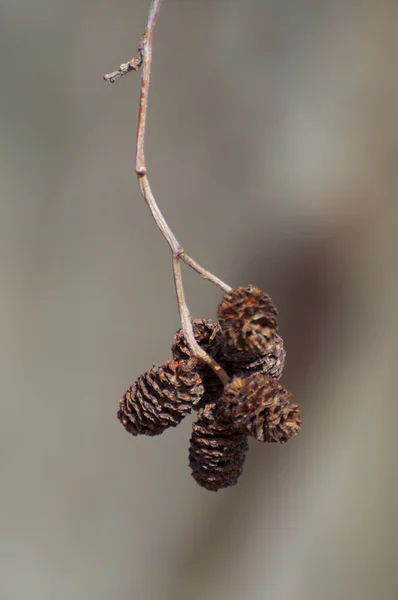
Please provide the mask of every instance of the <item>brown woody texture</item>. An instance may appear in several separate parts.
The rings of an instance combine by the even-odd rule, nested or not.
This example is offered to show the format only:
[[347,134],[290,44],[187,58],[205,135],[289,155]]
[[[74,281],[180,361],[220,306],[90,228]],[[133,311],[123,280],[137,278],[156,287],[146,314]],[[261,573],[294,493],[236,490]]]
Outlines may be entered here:
[[[213,319],[192,319],[193,332],[196,340],[201,347],[211,356],[217,360],[222,358],[222,340],[220,327]],[[172,346],[172,352],[174,360],[188,359],[193,355],[186,341],[183,330],[179,329],[175,335]]]
[[220,404],[221,414],[236,428],[249,434],[260,441],[282,443],[287,441],[300,430],[301,422],[299,407],[291,402],[292,394],[286,390],[273,378],[260,373],[254,373],[246,377],[235,376],[230,383],[226,386]]
[[236,363],[245,363],[274,352],[274,338],[278,328],[277,318],[278,313],[269,295],[253,285],[245,287],[238,287],[225,294],[218,308],[218,317],[222,333],[222,340],[225,357],[230,361]]
[[[220,326],[214,321],[210,319],[194,319],[192,321],[195,338],[199,345],[226,370],[228,370],[228,366],[223,355],[222,346],[222,335]],[[202,405],[209,401],[212,402],[221,396],[223,390],[223,386],[220,380],[213,370],[203,363],[198,362],[198,370],[202,378],[205,392],[200,405]],[[173,359],[186,359],[191,357],[191,352],[185,338],[183,330],[179,329],[175,335],[172,346]]]
[[199,401],[204,393],[202,380],[196,368],[196,360],[185,360],[177,361],[169,358],[163,365],[153,367],[141,375],[131,386],[120,400],[120,406],[117,416],[128,432],[134,435],[144,435],[153,436],[161,434],[167,428],[177,426]]
[[277,379],[281,377],[285,362],[286,355],[282,338],[278,333],[274,333],[272,345],[270,345],[269,352],[249,361],[232,363],[233,367],[232,372],[235,374],[239,374],[243,377],[251,374],[257,372],[265,374]]
[[197,419],[193,424],[193,429],[190,442],[189,457],[189,464],[191,468],[193,477],[199,485],[211,491],[215,491],[235,485],[241,475],[248,448],[247,435],[237,431],[228,423],[217,415],[217,403],[209,403],[199,410]]

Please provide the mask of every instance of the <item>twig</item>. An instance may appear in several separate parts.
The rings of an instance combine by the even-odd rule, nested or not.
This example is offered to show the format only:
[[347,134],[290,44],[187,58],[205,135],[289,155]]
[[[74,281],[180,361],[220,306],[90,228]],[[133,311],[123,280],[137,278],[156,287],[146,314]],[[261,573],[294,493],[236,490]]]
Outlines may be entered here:
[[185,298],[182,279],[180,259],[178,255],[173,254],[172,258],[173,264],[173,272],[179,312],[184,336],[188,344],[193,355],[203,362],[209,365],[220,379],[225,386],[229,381],[229,377],[222,367],[199,346],[195,338],[192,326],[192,320]]
[[150,210],[156,224],[168,243],[173,254],[178,256],[178,258],[184,262],[201,275],[203,279],[208,280],[220,288],[225,292],[230,292],[232,288],[214,275],[207,271],[189,256],[185,252],[168,225],[163,216],[156,202],[151,189],[147,175],[142,175],[138,177],[141,192]]
[[202,349],[196,341],[192,326],[192,319],[185,299],[180,262],[183,261],[201,275],[201,277],[210,281],[226,292],[230,291],[232,288],[202,267],[186,254],[165,220],[158,206],[151,189],[147,175],[147,169],[145,159],[145,133],[147,113],[154,29],[163,0],[152,0],[150,7],[146,28],[138,49],[136,56],[127,63],[122,64],[117,71],[104,75],[104,80],[112,82],[133,70],[137,70],[142,66],[141,88],[136,143],[136,172],[141,192],[151,212],[156,224],[168,243],[172,253],[173,273],[181,324],[186,340],[194,357],[209,365],[225,385],[229,381],[229,377],[219,364]]
[[223,291],[227,293],[231,291],[232,287],[227,284],[208,271],[207,271],[189,256],[183,253],[180,257],[183,261],[199,274],[200,274],[202,278],[211,282],[222,289]]
[[137,72],[142,65],[143,58],[142,47],[140,43],[136,56],[126,63],[122,63],[119,67],[117,71],[112,72],[103,76],[103,79],[112,83],[133,70]]

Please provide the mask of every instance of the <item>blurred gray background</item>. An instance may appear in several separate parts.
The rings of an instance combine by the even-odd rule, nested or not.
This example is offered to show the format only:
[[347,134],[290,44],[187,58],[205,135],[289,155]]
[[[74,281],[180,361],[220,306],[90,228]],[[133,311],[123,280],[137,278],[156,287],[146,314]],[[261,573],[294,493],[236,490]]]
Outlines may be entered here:
[[[189,475],[187,452],[192,418],[156,439],[130,437],[115,418],[119,399],[128,385],[154,362],[166,360],[178,322],[169,251],[140,196],[133,169],[140,76],[132,74],[111,86],[101,76],[134,55],[146,18],[149,0],[3,0],[0,7],[1,89],[0,99],[1,395],[0,600],[243,600],[392,600],[397,598],[397,394],[398,128],[397,37],[398,7],[396,0],[165,0],[156,32],[146,155],[152,186],[165,215],[188,254],[233,286],[253,283],[269,291],[279,308],[288,357],[283,381],[302,407],[303,433],[281,448],[253,442],[239,486],[216,494],[200,489]],[[184,269],[188,303],[195,317],[214,317],[221,291]]]

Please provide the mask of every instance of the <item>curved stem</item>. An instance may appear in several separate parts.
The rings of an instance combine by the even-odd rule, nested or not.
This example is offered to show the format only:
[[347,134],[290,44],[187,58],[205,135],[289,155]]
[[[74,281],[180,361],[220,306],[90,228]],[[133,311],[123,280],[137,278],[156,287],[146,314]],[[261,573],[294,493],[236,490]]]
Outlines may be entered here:
[[193,355],[200,360],[210,366],[220,379],[224,385],[228,383],[229,377],[222,367],[201,348],[196,341],[193,330],[192,323],[192,319],[186,301],[182,281],[181,265],[179,256],[173,255],[172,259],[173,267],[173,273],[178,305],[182,328],[184,332],[184,336]]
[[113,82],[133,70],[137,70],[142,67],[141,85],[136,142],[136,172],[140,189],[143,197],[150,210],[155,223],[165,238],[172,252],[173,270],[174,280],[181,323],[184,334],[193,356],[211,367],[225,385],[228,381],[228,375],[217,362],[206,353],[197,343],[193,332],[191,316],[186,301],[183,287],[180,261],[183,261],[203,277],[221,288],[224,292],[229,292],[232,288],[211,273],[207,271],[186,254],[168,225],[159,208],[151,189],[147,175],[147,169],[145,159],[145,135],[147,116],[154,30],[158,16],[163,0],[152,0],[150,6],[146,28],[138,48],[136,56],[127,63],[123,63],[118,70],[103,76],[106,81]]
[[151,212],[153,218],[157,226],[165,238],[173,254],[177,256],[184,262],[199,274],[204,279],[208,280],[219,287],[225,292],[229,292],[232,288],[214,275],[203,268],[196,261],[186,254],[183,248],[176,238],[166,221],[158,206],[152,191],[148,178],[146,174],[138,174],[138,181],[142,195]]
[[173,254],[180,255],[183,251],[183,249],[174,235],[163,216],[157,204],[152,192],[147,175],[145,174],[138,174],[138,181],[142,195],[151,212],[153,218],[157,226],[165,238]]

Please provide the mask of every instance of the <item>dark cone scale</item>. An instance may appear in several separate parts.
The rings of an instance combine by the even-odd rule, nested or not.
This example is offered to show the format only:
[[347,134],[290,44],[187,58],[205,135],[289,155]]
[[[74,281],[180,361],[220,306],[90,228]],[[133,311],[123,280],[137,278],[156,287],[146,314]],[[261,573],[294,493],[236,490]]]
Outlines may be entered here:
[[275,333],[272,347],[272,351],[264,355],[246,362],[238,361],[235,365],[234,374],[244,376],[254,373],[261,373],[277,379],[281,377],[285,362],[286,354],[281,336]]
[[[220,326],[214,321],[210,319],[193,319],[192,322],[195,338],[200,347],[225,369],[227,368],[223,357],[222,348],[222,336]],[[223,385],[218,377],[211,368],[202,363],[198,362],[197,368],[202,377],[205,393],[201,405],[209,401],[214,400],[222,395]],[[172,346],[172,354],[174,359],[187,359],[191,357],[191,352],[184,336],[183,330],[179,329],[175,335]]]
[[117,414],[118,418],[127,430],[133,435],[144,435],[153,436],[161,434],[166,428],[177,426],[200,400],[204,392],[202,380],[196,368],[196,362],[191,360],[184,360],[178,361],[170,359],[160,366],[154,366],[139,377],[126,392],[120,401],[120,408]]
[[246,432],[260,441],[283,443],[287,441],[300,430],[301,422],[299,407],[290,403],[292,394],[279,385],[276,380],[258,372],[246,377],[234,377],[231,382],[226,386],[221,401],[220,409],[224,417],[239,430]]
[[276,379],[280,378],[282,374],[285,362],[286,356],[286,351],[285,351],[282,337],[275,333],[274,345],[274,349],[273,353],[266,356],[267,361],[266,364],[266,368],[261,369],[261,372],[270,376]]
[[[218,359],[222,359],[221,336],[221,330],[218,324],[214,321],[210,319],[193,319],[192,323],[194,335],[197,342],[203,349],[207,353],[218,362]],[[175,360],[187,359],[191,357],[191,353],[184,336],[183,330],[179,329],[174,338],[172,346],[172,353]]]
[[218,308],[218,317],[222,332],[224,353],[226,358],[235,363],[248,361],[274,352],[274,336],[278,328],[277,319],[278,313],[269,295],[258,288],[250,286],[236,288],[225,294]]
[[248,447],[247,435],[243,433],[232,430],[230,425],[219,420],[215,412],[215,403],[210,403],[199,410],[197,419],[193,424],[193,432],[191,437],[189,453],[189,463],[192,470],[192,475],[197,483],[208,490],[215,491],[235,485],[241,475]]

